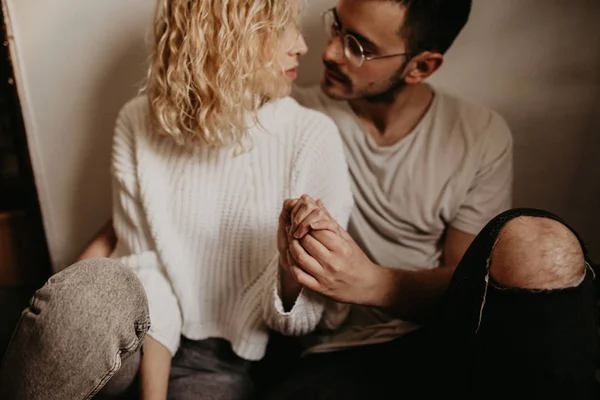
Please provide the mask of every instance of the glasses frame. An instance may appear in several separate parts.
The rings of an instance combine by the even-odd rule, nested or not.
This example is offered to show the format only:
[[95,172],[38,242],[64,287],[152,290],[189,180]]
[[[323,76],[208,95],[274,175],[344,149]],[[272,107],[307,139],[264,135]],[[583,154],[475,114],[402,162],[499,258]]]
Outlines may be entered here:
[[[340,37],[342,40],[343,52],[346,59],[354,64],[358,67],[361,67],[365,61],[370,61],[395,57],[404,56],[412,56],[419,53],[407,52],[386,55],[372,56],[365,56],[363,47],[358,39],[353,35],[342,32],[337,21],[334,7],[321,13],[323,27],[332,41],[336,37]],[[357,64],[352,58],[352,54],[349,48],[348,41],[350,40],[354,41],[360,51],[360,60]],[[327,18],[331,18],[333,22],[331,26],[327,26]]]

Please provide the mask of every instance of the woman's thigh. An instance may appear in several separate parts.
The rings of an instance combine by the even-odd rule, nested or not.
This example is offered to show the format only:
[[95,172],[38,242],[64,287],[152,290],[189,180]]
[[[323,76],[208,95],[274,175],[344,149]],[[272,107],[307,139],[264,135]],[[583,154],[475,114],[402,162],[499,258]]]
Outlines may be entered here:
[[123,362],[121,367],[102,389],[95,398],[99,400],[124,399],[135,399],[139,398],[139,372],[141,361],[141,352],[139,349],[138,351],[125,360]]
[[172,362],[168,394],[169,400],[243,400],[253,398],[254,394],[254,385],[250,376],[250,370],[255,363],[240,358],[232,350],[230,344],[226,340],[214,338],[196,341],[183,338],[179,349]]

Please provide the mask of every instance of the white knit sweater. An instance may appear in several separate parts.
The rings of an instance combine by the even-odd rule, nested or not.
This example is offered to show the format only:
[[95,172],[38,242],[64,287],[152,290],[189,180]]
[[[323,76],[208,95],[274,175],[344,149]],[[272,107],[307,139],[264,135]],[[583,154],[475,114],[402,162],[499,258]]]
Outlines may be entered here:
[[290,312],[285,312],[278,294],[278,255],[276,241],[278,216],[284,199],[298,197],[305,193],[322,200],[341,225],[347,224],[353,203],[348,170],[339,133],[333,122],[323,114],[304,108],[289,97],[265,105],[259,112],[260,125],[249,129],[248,136],[253,140],[253,149],[235,157],[232,148],[212,149],[201,147],[192,152],[153,132],[149,124],[149,112],[146,97],[138,97],[124,106],[116,123],[112,159],[114,224],[119,241],[113,255],[135,271],[146,289],[152,325],[149,334],[175,354],[182,334],[193,341],[215,336],[230,341],[236,354],[245,359],[258,361],[265,353],[269,327],[287,335],[303,335],[315,330],[318,325],[333,329],[347,316],[347,307],[334,303],[305,288]]

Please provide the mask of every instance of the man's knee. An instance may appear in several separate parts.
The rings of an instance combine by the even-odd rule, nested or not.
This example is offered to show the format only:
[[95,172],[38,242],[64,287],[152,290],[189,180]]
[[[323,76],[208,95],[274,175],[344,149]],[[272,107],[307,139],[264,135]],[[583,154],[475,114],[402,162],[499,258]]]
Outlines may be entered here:
[[582,279],[586,271],[584,253],[579,241],[570,229],[558,221],[548,218],[522,216],[508,222],[501,230],[491,256],[490,272],[495,281],[503,286],[532,289],[555,289],[576,286]]
[[142,284],[133,272],[114,260],[103,258],[98,258],[80,261],[50,278],[44,287],[37,291],[31,301],[29,311],[35,314],[38,313],[40,318],[51,321],[54,326],[62,324],[80,329],[92,326],[102,329],[99,325],[103,325],[107,328],[124,320],[143,324],[148,317],[148,309],[146,296]]

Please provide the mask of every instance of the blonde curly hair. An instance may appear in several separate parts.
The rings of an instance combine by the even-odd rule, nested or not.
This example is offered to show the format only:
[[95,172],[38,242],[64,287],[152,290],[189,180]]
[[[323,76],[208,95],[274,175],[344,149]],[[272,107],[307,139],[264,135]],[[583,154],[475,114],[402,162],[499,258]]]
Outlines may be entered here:
[[256,117],[258,110],[266,99],[261,91],[265,82],[286,84],[274,66],[275,51],[281,34],[290,23],[296,22],[297,15],[287,0],[158,0],[154,29],[154,40],[149,70],[144,90],[148,98],[153,123],[160,131],[182,145],[206,144],[212,147],[241,143],[248,126],[248,115]]

